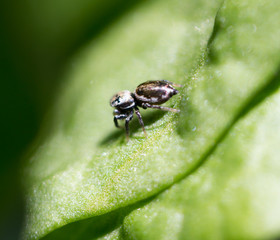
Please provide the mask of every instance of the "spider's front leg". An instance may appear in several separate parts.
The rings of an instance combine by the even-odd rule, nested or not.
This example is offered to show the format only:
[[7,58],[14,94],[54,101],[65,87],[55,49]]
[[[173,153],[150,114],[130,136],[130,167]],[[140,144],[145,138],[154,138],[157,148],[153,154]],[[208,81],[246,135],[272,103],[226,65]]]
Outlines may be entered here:
[[114,123],[117,128],[124,128],[120,126],[119,127],[118,120],[119,119],[123,119],[126,117],[122,118],[124,117],[119,118],[119,116],[114,116]]
[[118,120],[120,120],[125,119],[127,116],[127,114],[121,112],[117,109],[115,109],[113,113],[114,115],[114,123],[117,128],[124,128],[120,126],[119,127]]

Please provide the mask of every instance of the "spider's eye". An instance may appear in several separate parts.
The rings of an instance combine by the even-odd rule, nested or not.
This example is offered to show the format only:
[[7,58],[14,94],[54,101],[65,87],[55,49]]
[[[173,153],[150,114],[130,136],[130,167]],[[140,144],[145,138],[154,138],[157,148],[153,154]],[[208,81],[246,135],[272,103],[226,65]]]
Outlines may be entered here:
[[125,90],[125,91],[120,92],[113,96],[110,102],[110,104],[113,108],[114,107],[121,109],[127,109],[133,107],[135,105],[134,100],[134,99],[129,91]]

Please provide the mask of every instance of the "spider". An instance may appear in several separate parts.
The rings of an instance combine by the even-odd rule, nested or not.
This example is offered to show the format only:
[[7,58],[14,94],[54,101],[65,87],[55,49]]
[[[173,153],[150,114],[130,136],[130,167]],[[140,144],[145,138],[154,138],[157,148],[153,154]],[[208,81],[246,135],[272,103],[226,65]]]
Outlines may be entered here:
[[170,82],[166,80],[154,80],[145,82],[139,85],[133,93],[127,90],[119,92],[112,97],[110,101],[110,105],[115,108],[114,113],[113,111],[115,127],[120,128],[118,121],[119,120],[125,119],[126,139],[129,140],[129,122],[132,120],[134,112],[137,116],[140,124],[146,137],[147,137],[147,133],[146,133],[143,120],[139,111],[138,107],[145,109],[150,108],[154,108],[166,111],[174,112],[178,113],[181,110],[166,107],[158,105],[165,103],[174,95],[178,94],[178,90],[172,86],[181,87],[181,85]]

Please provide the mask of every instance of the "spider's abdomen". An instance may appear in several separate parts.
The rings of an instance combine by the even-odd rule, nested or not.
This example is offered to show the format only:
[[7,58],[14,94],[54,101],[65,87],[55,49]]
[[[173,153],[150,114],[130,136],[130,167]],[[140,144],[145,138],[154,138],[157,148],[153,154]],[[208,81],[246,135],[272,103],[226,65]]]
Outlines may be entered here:
[[169,100],[172,96],[177,94],[179,92],[171,85],[174,84],[170,82],[165,80],[159,80],[155,81],[150,81],[140,84],[136,89],[134,95],[137,102],[141,104],[142,103],[148,103],[153,105],[156,104],[162,104]]

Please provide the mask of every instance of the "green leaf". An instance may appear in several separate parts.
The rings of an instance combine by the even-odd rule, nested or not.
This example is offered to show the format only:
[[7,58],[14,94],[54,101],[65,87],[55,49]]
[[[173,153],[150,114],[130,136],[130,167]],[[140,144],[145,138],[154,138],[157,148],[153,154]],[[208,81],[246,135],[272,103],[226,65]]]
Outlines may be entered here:
[[152,202],[140,209],[135,210],[124,219],[123,230],[128,239],[169,239],[171,235],[176,239],[268,239],[277,236],[280,232],[280,191],[279,184],[280,178],[279,174],[280,168],[279,156],[280,152],[278,145],[280,140],[280,128],[279,124],[280,118],[280,90],[276,94],[266,100],[243,119],[236,124],[208,158],[206,163],[191,175],[175,184],[171,188],[154,198]]
[[[126,14],[90,43],[70,61],[64,84],[60,89],[58,98],[47,118],[26,164],[25,179],[27,205],[25,239],[38,239],[44,236],[48,239],[158,239],[224,239],[254,239],[274,236],[280,228],[280,190],[276,189],[279,182],[278,143],[279,102],[280,30],[278,26],[280,5],[277,1],[206,1],[157,0],[144,2]],[[116,92],[123,89],[133,90],[140,83],[149,79],[166,79],[184,85],[179,95],[172,98],[167,104],[182,109],[180,114],[164,113],[154,110],[142,111],[148,135],[146,140],[136,121],[132,123],[132,134],[130,142],[126,143],[124,132],[114,128],[108,100]]]

